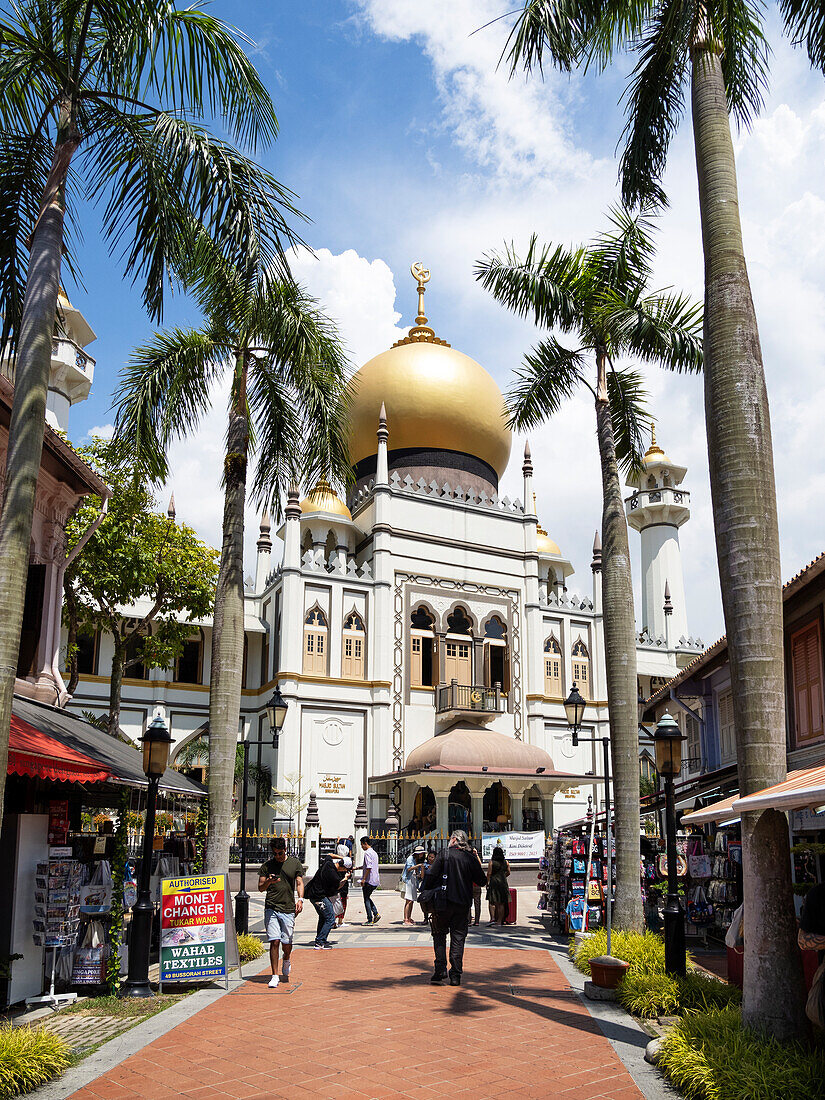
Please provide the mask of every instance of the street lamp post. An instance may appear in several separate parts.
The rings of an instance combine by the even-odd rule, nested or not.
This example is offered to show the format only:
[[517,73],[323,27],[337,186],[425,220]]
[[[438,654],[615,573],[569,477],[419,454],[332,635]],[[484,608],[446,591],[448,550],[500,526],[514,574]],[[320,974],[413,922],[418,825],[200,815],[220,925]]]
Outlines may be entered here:
[[152,995],[148,972],[149,968],[154,908],[150,891],[150,884],[157,797],[160,779],[166,770],[172,738],[163,718],[158,714],[152,721],[141,740],[143,745],[143,769],[149,781],[138,896],[133,908],[129,944],[128,975],[121,992],[123,996],[148,997]]
[[677,890],[677,858],[674,777],[681,772],[681,752],[682,733],[675,719],[666,711],[659,720],[654,733],[657,770],[664,780],[666,809],[666,842],[668,877],[668,893],[664,913],[665,964],[666,972],[672,975],[684,975],[686,971],[684,912]]
[[[611,821],[610,772],[610,746],[609,737],[580,737],[581,723],[586,705],[586,701],[579,692],[574,681],[570,694],[564,703],[565,710],[572,735],[573,746],[577,746],[580,741],[593,744],[601,742],[603,751],[603,761],[605,781],[606,845],[607,873],[607,883],[605,907],[605,923],[607,942],[607,955],[611,956],[612,884],[612,844]],[[584,885],[586,892],[588,884]]]
[[[249,745],[259,746],[267,743],[262,739],[252,742],[244,737],[242,742],[243,750],[242,802],[241,813],[240,876],[240,888],[235,897],[235,925],[237,934],[247,934],[249,925],[249,895],[245,887],[247,857],[246,856],[249,755]],[[267,719],[272,733],[272,746],[277,754],[280,732],[286,716],[287,705],[277,686],[266,706]]]

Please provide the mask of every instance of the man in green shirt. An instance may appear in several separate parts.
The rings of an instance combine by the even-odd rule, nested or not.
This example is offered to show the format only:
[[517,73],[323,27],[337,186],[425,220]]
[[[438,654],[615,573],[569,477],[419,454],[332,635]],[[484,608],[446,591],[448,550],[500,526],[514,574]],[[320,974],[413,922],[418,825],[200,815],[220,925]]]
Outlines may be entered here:
[[[296,857],[287,855],[285,838],[277,837],[271,841],[272,857],[261,866],[259,873],[259,891],[266,891],[264,915],[265,930],[269,941],[272,976],[269,984],[269,988],[276,988],[280,981],[289,982],[295,916],[302,911],[304,894],[303,865]],[[278,972],[279,950],[283,945],[283,966],[280,978]]]

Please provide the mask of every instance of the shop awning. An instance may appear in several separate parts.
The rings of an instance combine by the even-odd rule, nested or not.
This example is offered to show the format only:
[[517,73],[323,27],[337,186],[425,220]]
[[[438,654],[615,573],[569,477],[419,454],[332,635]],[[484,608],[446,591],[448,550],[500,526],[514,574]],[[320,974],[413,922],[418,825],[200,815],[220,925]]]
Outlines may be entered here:
[[8,765],[7,772],[61,782],[91,783],[108,781],[111,777],[111,772],[97,761],[86,755],[62,744],[13,714],[11,720]]
[[739,792],[724,799],[720,800],[698,810],[682,815],[681,820],[682,825],[701,825],[719,821],[733,822],[739,820],[739,812],[732,807],[739,797]]
[[746,797],[740,798],[734,803],[734,808],[737,813],[752,812],[773,808],[784,811],[809,807],[819,807],[825,805],[825,766],[790,772],[785,781]]
[[[135,746],[125,743],[92,725],[77,714],[15,695],[13,701],[13,716],[31,729],[60,746],[61,758],[68,752],[83,761],[90,761],[102,775],[95,781],[107,781],[116,785],[145,788],[149,785],[143,770],[141,751]],[[202,785],[191,780],[172,768],[167,768],[159,783],[161,792],[184,797],[203,798],[207,792]]]

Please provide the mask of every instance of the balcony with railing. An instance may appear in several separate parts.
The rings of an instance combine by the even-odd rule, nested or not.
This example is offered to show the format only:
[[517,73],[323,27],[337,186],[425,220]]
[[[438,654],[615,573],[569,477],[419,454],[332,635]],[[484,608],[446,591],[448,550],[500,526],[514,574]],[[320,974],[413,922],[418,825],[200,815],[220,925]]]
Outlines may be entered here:
[[438,686],[436,690],[436,711],[439,718],[448,719],[459,717],[473,717],[485,721],[506,710],[506,695],[502,692],[500,683],[495,684],[492,688],[481,685],[464,685],[453,679],[450,684]]

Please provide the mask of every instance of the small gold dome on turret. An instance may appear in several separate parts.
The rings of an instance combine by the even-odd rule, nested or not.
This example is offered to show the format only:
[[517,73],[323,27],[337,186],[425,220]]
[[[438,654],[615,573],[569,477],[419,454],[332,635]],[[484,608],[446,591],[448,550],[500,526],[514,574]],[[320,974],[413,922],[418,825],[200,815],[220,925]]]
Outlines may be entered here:
[[651,443],[643,458],[644,465],[651,465],[655,463],[663,463],[673,465],[670,459],[657,443],[655,432],[655,423],[651,420]]
[[348,508],[325,478],[321,478],[306,498],[300,502],[301,513],[311,513],[320,512],[341,517],[351,522],[352,517]]

